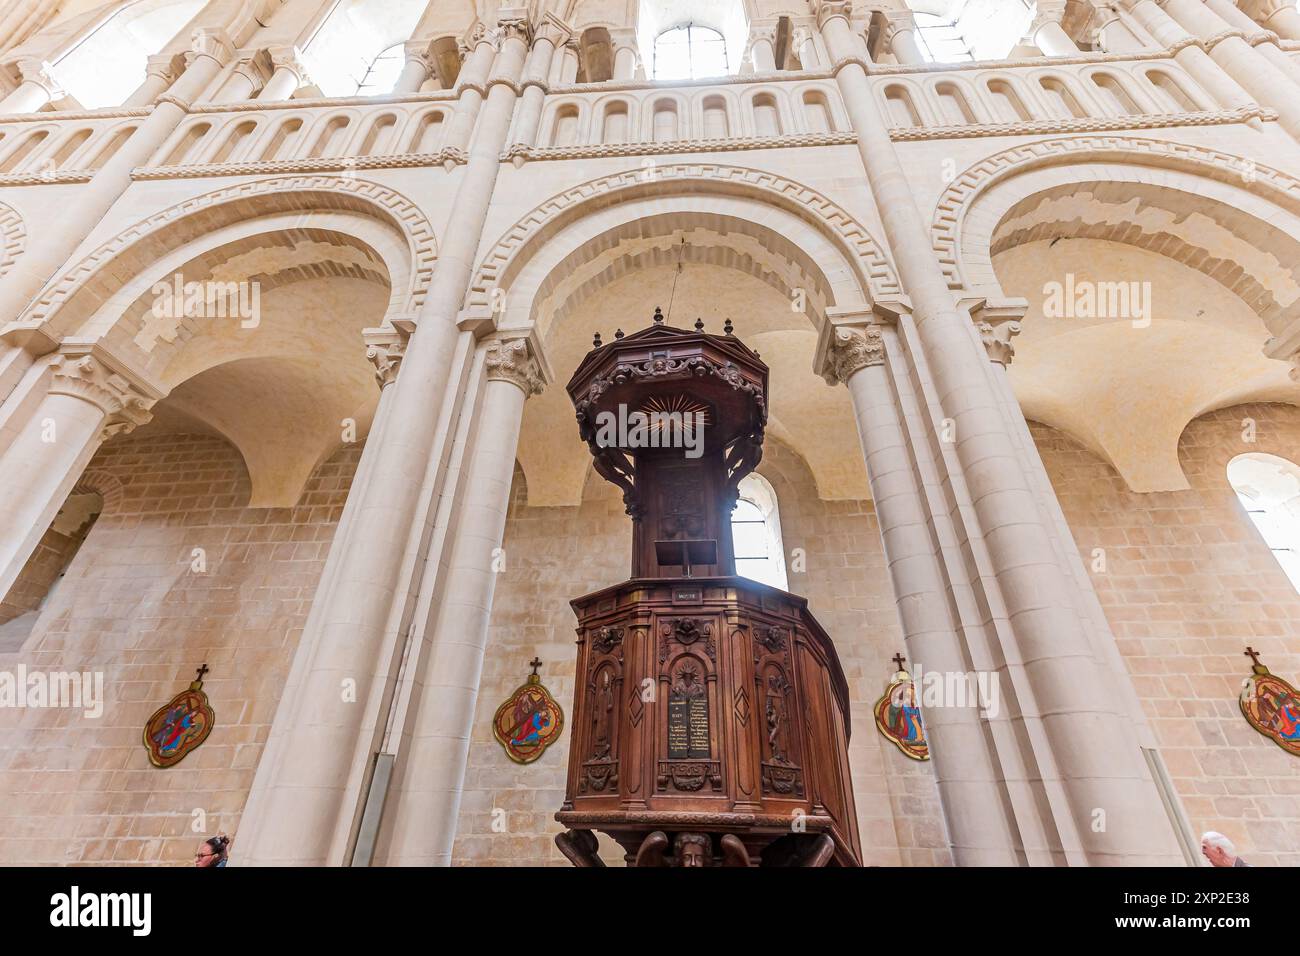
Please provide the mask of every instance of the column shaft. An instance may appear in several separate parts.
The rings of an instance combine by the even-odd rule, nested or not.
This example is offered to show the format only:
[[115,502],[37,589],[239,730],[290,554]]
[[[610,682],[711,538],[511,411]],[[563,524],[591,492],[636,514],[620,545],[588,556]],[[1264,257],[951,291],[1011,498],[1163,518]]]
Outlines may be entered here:
[[[1258,105],[1254,98],[1198,45],[1181,45],[1192,38],[1188,32],[1170,17],[1152,0],[1138,0],[1130,8],[1138,22],[1149,31],[1158,44],[1167,48],[1182,46],[1175,54],[1175,61],[1212,96],[1220,106],[1230,110],[1251,108]],[[1255,117],[1250,125],[1260,129],[1263,125]]]
[[485,652],[496,573],[493,563],[503,538],[526,392],[512,381],[488,379],[475,428],[474,448],[466,469],[464,499],[450,549],[442,600],[431,628],[432,645],[401,776],[400,792],[391,816],[388,865],[450,865]]
[[[1118,698],[1124,675],[1096,669],[1092,645],[1070,598],[1074,582],[1058,562],[996,397],[990,393],[983,355],[968,320],[959,314],[931,246],[929,234],[854,47],[843,4],[824,4],[818,18],[835,66],[836,79],[858,138],[858,148],[900,278],[915,311],[917,342],[934,381],[926,412],[949,421],[953,439],[945,457],[945,472],[969,510],[962,518],[972,586],[978,588],[1007,666],[1027,693],[1019,702],[1034,742],[1035,772],[1043,779],[1055,858],[1060,862],[1107,858],[1126,851],[1128,861],[1173,862],[1179,858],[1173,832],[1131,730],[1109,704]],[[1125,828],[1098,834],[1088,821],[1096,807],[1124,816]]]
[[1295,140],[1300,141],[1300,101],[1294,96],[1288,75],[1277,68],[1239,36],[1219,36],[1232,28],[1228,23],[1216,15],[1200,0],[1166,0],[1165,8],[1169,16],[1203,42],[1218,36],[1208,54],[1234,80],[1260,103],[1277,111],[1281,125]]
[[1050,20],[1042,23],[1033,33],[1033,42],[1047,56],[1067,56],[1078,55],[1081,51],[1077,45],[1061,26],[1059,22]]
[[[1261,27],[1229,0],[1205,0],[1207,7],[1233,28],[1241,30],[1249,35],[1261,33]],[[1294,83],[1300,85],[1300,64],[1295,61],[1272,40],[1268,40],[1255,45],[1254,49]]]
[[[374,459],[373,480],[355,492],[355,528],[344,550],[333,546],[325,569],[332,586],[318,594],[291,671],[291,681],[302,686],[295,693],[295,712],[278,711],[275,723],[293,726],[293,746],[257,774],[253,789],[257,812],[241,833],[244,860],[253,864],[338,865],[346,859],[349,832],[359,809],[359,781],[372,758],[378,729],[362,722],[376,719],[394,678],[382,649],[397,638],[385,632],[395,601],[409,592],[400,571],[428,464],[458,331],[456,324],[499,171],[499,159],[516,101],[515,89],[526,47],[516,30],[504,37],[479,124],[449,219],[458,226],[448,234],[431,277],[429,290],[395,384],[383,443],[368,443],[363,457]],[[356,703],[344,702],[339,690],[350,680],[356,684]]]
[[446,147],[464,150],[468,147],[483,100],[483,91],[496,49],[485,38],[475,45],[473,50],[465,60],[457,80],[459,96],[443,142]]
[[[927,670],[962,674],[973,668],[951,636],[962,628],[959,611],[953,604],[920,480],[920,472],[887,364],[874,363],[850,374],[847,383],[852,399],[881,534],[889,542],[888,565],[910,660],[922,662]],[[1011,806],[999,783],[990,723],[981,720],[975,708],[928,709],[924,718],[957,865],[1014,865],[1025,862]]]

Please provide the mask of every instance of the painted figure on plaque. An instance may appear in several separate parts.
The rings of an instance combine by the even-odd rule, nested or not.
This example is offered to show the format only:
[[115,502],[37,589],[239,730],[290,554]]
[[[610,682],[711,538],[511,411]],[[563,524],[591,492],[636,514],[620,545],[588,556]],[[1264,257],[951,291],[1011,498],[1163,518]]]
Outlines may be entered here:
[[198,670],[196,680],[150,717],[143,731],[143,742],[147,749],[150,762],[156,767],[167,768],[178,763],[205,740],[211,731],[215,721],[215,714],[202,687],[204,675],[209,671],[205,663]]
[[1260,663],[1258,653],[1248,646],[1244,654],[1252,659],[1252,675],[1245,679],[1239,699],[1240,708],[1247,722],[1260,733],[1268,737],[1289,753],[1300,756],[1300,692],[1286,681],[1270,673],[1267,667]]
[[523,764],[534,762],[558,738],[563,726],[563,714],[559,705],[540,681],[537,671],[542,662],[536,658],[529,663],[533,670],[526,683],[515,690],[498,708],[493,719],[494,736],[503,747],[511,760]]
[[879,732],[893,743],[908,757],[918,760],[929,760],[928,745],[914,682],[903,666],[905,659],[897,653],[893,659],[898,668],[885,693],[877,702],[874,708],[875,720]]

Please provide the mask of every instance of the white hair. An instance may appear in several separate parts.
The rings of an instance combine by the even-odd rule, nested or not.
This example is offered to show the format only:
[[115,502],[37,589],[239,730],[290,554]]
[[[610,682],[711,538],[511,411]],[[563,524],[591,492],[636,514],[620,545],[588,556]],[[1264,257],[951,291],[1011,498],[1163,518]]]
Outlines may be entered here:
[[1224,835],[1216,831],[1206,831],[1201,838],[1201,844],[1216,847],[1224,851],[1230,855],[1235,855],[1235,846],[1231,840]]

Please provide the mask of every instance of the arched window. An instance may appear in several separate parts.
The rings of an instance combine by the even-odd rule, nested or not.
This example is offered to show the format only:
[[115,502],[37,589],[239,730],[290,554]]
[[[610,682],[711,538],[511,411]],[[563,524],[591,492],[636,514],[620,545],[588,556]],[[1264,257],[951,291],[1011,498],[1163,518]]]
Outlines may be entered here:
[[85,109],[95,109],[120,105],[145,81],[148,57],[159,53],[203,8],[205,0],[136,0],[120,7],[54,63],[53,75],[65,91]]
[[396,85],[405,63],[404,44],[399,43],[383,51],[373,60],[357,88],[356,96],[373,96],[391,93]]
[[1286,459],[1262,453],[1248,453],[1235,458],[1227,465],[1227,476],[1239,500],[1267,545],[1295,588],[1300,593],[1300,466]]
[[913,12],[919,43],[926,58],[931,61],[945,63],[1001,59],[1008,56],[1028,30],[1033,18],[1033,10],[1028,0],[997,0],[993,3],[977,3],[953,0],[944,14]]
[[730,73],[726,42],[720,32],[709,28],[688,24],[661,33],[656,39],[654,49],[653,74],[655,80],[678,80],[722,76]]
[[739,486],[739,498],[731,518],[731,524],[736,570],[739,575],[785,590],[788,585],[776,495],[770,483],[756,473],[743,478]]

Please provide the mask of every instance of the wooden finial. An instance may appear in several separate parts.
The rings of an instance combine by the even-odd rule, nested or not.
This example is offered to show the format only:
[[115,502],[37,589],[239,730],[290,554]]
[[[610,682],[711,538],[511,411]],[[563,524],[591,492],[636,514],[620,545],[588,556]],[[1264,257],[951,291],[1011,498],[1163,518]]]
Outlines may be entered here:
[[624,337],[624,333],[621,328],[616,330],[615,337],[616,340],[620,340]]
[[700,319],[698,316],[694,326],[697,332],[704,332],[704,324],[701,317]]
[[733,325],[729,317],[724,324],[724,334],[729,336],[733,334]]
[[600,348],[602,345],[601,336],[598,331],[594,336],[593,341],[593,348]]
[[664,318],[661,308],[656,306],[653,317],[654,323],[658,325],[663,324]]

